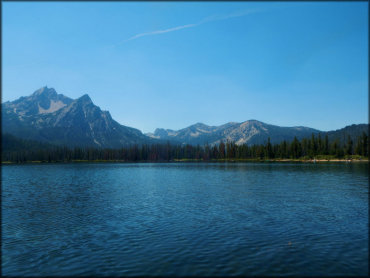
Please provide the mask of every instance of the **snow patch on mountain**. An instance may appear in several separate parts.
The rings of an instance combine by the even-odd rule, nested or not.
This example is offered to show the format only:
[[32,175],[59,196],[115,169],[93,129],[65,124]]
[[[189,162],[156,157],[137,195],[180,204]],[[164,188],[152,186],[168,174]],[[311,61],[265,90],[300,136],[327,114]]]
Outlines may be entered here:
[[52,113],[59,110],[60,109],[66,106],[66,104],[61,101],[56,101],[50,100],[50,107],[47,109],[43,109],[38,103],[39,114],[43,114]]

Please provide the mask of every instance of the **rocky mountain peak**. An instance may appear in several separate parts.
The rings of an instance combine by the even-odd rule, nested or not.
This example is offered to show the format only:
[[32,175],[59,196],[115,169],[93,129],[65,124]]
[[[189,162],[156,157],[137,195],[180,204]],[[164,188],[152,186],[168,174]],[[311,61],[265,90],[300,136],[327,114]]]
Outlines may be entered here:
[[56,96],[57,94],[57,93],[54,88],[49,88],[46,86],[43,87],[35,91],[32,95],[33,96],[46,96],[44,97]]
[[153,137],[163,140],[171,140],[176,141],[182,144],[202,145],[207,143],[211,145],[218,144],[221,140],[225,142],[229,140],[234,142],[239,145],[245,143],[249,145],[265,143],[270,136],[271,138],[271,142],[280,142],[284,140],[288,141],[292,140],[296,136],[298,139],[310,136],[312,133],[316,133],[320,131],[311,128],[297,129],[293,127],[281,127],[267,124],[257,120],[253,119],[241,123],[231,122],[218,126],[209,126],[201,123],[197,123],[193,125],[183,129],[175,131],[171,131],[162,129],[156,129]]
[[22,97],[15,101],[2,104],[2,130],[17,137],[53,143],[54,144],[67,144],[73,146],[121,147],[125,145],[137,143],[139,144],[153,140],[143,135],[139,130],[122,125],[113,120],[108,111],[102,111],[97,105],[96,107],[87,93],[77,99],[72,99],[58,93],[52,88],[45,86],[26,97]]
[[93,103],[91,99],[88,94],[85,94],[76,100],[79,102],[84,104],[88,104],[92,103],[91,104]]
[[154,135],[159,136],[167,135],[168,133],[165,129],[161,128],[156,128],[154,132]]
[[193,127],[198,128],[208,128],[209,126],[203,123],[199,122],[195,124],[194,123]]

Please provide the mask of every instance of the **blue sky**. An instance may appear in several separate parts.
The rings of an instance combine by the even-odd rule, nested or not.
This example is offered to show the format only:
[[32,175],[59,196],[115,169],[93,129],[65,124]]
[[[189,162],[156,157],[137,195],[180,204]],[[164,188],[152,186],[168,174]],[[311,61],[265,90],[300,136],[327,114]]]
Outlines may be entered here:
[[77,98],[87,93],[101,109],[110,111],[113,118],[122,124],[137,128],[144,132],[152,132],[156,127],[180,129],[198,122],[213,125],[256,119],[268,123],[283,126],[307,126],[323,130],[338,129],[350,124],[368,123],[368,2],[362,2],[122,2],[4,2],[2,6],[2,102],[29,95],[42,86],[54,87],[56,91],[72,98]]

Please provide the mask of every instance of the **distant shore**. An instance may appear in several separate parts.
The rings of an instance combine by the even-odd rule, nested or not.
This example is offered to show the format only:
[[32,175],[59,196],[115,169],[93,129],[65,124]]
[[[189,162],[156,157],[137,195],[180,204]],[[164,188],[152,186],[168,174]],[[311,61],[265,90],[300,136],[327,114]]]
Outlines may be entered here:
[[19,162],[3,161],[0,163],[4,165],[11,164],[38,164],[61,163],[66,163],[64,164],[73,163],[186,163],[191,162],[208,163],[212,162],[221,163],[226,162],[230,163],[247,162],[273,163],[278,162],[284,162],[307,163],[331,163],[335,162],[348,163],[369,163],[369,159],[339,159],[333,158],[335,159],[215,159],[211,160],[195,159],[178,159],[166,161],[148,161],[150,160],[142,161],[138,161],[116,160],[81,160],[59,161],[33,161]]

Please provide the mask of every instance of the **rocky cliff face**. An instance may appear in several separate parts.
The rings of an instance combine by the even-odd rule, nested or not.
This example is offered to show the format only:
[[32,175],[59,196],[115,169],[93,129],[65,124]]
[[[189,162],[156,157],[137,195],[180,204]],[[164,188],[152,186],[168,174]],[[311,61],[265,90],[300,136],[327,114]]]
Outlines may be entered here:
[[6,102],[2,104],[2,133],[9,133],[21,138],[43,141],[55,144],[74,146],[119,147],[136,143],[138,144],[150,142],[152,140],[141,133],[139,130],[121,125],[112,119],[111,114],[107,111],[102,111],[99,107],[95,105],[87,94],[75,100],[69,98],[57,93],[53,88],[44,87],[34,92],[31,96],[21,98],[12,102]]

